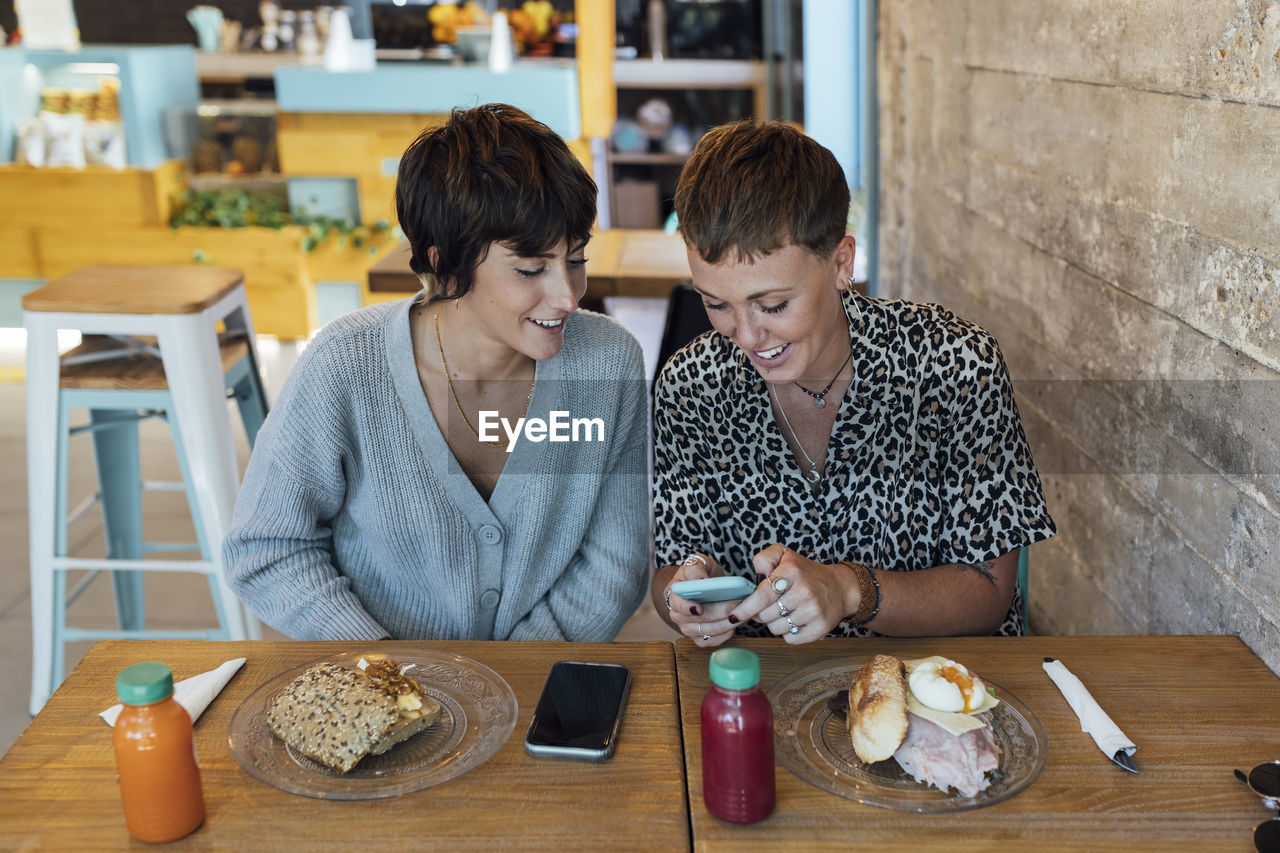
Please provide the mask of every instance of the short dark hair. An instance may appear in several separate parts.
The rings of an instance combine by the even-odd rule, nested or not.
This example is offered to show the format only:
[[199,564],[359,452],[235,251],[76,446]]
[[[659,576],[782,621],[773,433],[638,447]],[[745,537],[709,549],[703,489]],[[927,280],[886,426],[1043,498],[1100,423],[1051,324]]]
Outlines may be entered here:
[[757,122],[749,120],[713,128],[701,138],[679,175],[674,198],[680,233],[707,263],[718,263],[731,249],[740,261],[767,255],[790,243],[801,246],[823,259],[831,254],[846,232],[850,195],[842,168],[829,150],[792,126],[779,121]]
[[[573,248],[587,241],[596,215],[596,184],[557,133],[516,107],[496,103],[452,111],[446,123],[423,131],[406,150],[399,164],[396,187],[396,207],[399,223],[411,247],[410,267],[417,275],[432,274],[439,284],[431,299],[459,298],[472,287],[475,268],[483,261],[491,243],[500,242],[522,256],[543,253],[563,239]],[[428,251],[436,248],[434,264]]]

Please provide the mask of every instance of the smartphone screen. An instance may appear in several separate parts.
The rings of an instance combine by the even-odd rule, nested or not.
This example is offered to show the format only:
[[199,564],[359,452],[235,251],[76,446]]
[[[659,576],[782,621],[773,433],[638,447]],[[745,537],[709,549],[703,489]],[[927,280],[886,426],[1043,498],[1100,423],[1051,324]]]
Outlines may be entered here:
[[553,665],[537,705],[525,742],[526,751],[532,755],[598,761],[608,759],[613,753],[631,679],[628,668],[619,665],[561,661]]

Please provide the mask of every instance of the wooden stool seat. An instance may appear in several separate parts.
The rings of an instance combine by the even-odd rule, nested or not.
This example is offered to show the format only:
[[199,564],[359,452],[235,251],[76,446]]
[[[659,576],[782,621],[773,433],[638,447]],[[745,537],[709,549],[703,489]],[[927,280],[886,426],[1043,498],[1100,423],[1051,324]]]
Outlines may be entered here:
[[[36,714],[64,676],[67,643],[108,639],[259,639],[260,625],[227,584],[220,548],[231,523],[240,478],[227,404],[236,403],[251,448],[267,410],[241,271],[190,264],[186,266],[100,266],[81,268],[22,297],[26,333],[27,471],[32,643],[31,714]],[[147,625],[143,576],[154,571],[199,573],[208,579],[218,627],[169,630]],[[195,542],[151,542],[143,537],[142,491],[154,488],[183,492],[193,520]],[[155,416],[164,419],[173,440],[182,482],[158,483],[142,478],[138,422]],[[86,585],[102,574],[111,578],[118,627],[111,630],[68,625],[68,608]],[[69,513],[69,439],[81,434],[92,438],[98,477],[98,492]],[[68,524],[95,503],[100,507],[107,555],[75,557],[69,555]],[[68,330],[80,333],[82,343],[65,356],[58,353],[58,333]],[[85,411],[89,422],[71,426],[69,411]],[[68,591],[68,573],[84,574],[77,588]]]
[[[161,358],[147,351],[136,352],[128,350],[122,342],[108,336],[90,335],[84,337],[81,343],[63,356],[64,361],[123,349],[127,354],[116,357],[75,364],[62,364],[60,386],[65,389],[130,390],[165,390],[169,388]],[[229,373],[233,367],[250,353],[249,343],[242,335],[219,340],[219,351],[223,373]],[[156,337],[138,337],[138,342],[156,346]]]
[[22,296],[22,306],[25,311],[42,312],[120,314],[194,314],[203,311],[221,300],[243,284],[243,275],[239,270],[208,266],[145,266],[112,265],[81,268]]

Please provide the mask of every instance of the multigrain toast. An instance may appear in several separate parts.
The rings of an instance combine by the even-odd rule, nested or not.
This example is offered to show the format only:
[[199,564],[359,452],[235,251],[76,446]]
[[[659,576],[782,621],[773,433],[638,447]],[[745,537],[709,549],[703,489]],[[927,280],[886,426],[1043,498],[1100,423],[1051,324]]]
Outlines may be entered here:
[[307,669],[276,696],[268,712],[268,722],[272,732],[296,750],[341,773],[349,772],[366,754],[379,754],[436,722],[441,714],[441,706],[423,692],[417,683],[400,675],[395,661],[381,661],[369,665],[365,672],[323,662]]

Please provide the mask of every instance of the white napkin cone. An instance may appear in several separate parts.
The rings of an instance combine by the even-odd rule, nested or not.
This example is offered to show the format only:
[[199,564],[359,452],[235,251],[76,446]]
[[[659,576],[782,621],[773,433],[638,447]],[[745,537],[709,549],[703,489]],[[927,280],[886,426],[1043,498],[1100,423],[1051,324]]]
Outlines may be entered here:
[[[245,662],[245,658],[232,659],[213,670],[183,680],[174,684],[174,699],[188,711],[193,723],[198,719],[207,707]],[[117,704],[99,714],[109,726],[113,727],[124,706]]]
[[1109,759],[1119,751],[1124,750],[1130,757],[1138,748],[1119,728],[1093,698],[1082,682],[1058,660],[1043,662],[1043,668],[1059,689],[1080,720],[1082,731],[1090,734],[1098,746]]

